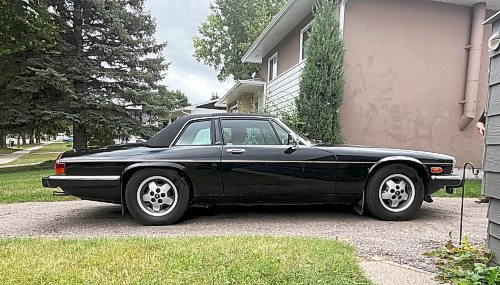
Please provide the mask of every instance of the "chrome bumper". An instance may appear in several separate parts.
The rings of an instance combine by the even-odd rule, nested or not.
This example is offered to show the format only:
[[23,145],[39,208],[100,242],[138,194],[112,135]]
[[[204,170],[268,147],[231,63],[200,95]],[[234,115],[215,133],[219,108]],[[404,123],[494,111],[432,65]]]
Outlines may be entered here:
[[432,188],[437,189],[435,188],[439,189],[444,187],[446,192],[451,194],[453,193],[455,188],[460,188],[463,184],[463,180],[461,176],[455,175],[443,175],[441,176],[431,176],[431,184]]

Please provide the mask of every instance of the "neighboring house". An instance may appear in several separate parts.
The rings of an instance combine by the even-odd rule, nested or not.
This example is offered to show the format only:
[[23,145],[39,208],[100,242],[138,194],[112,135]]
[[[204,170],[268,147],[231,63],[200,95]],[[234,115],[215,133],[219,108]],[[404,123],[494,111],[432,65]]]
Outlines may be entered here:
[[[340,3],[338,14],[345,44],[345,97],[341,112],[344,136],[347,143],[386,147],[410,148],[446,153],[456,156],[459,166],[468,161],[481,165],[483,149],[483,140],[476,132],[474,126],[484,108],[487,91],[488,53],[485,44],[491,33],[491,25],[483,26],[482,22],[496,10],[500,10],[500,1],[454,0],[439,1],[425,0],[345,0]],[[301,72],[307,57],[308,34],[313,18],[312,11],[315,0],[290,0],[273,19],[243,57],[243,62],[261,63],[261,80],[239,81],[217,104],[243,112],[258,110],[279,114],[293,108],[294,98],[298,96]]]
[[192,105],[177,109],[171,112],[168,117],[160,119],[160,123],[164,126],[166,126],[178,119],[178,118],[186,115],[203,114],[224,113],[226,109],[223,107],[216,106],[218,99],[214,100]]
[[498,159],[500,155],[500,60],[500,13],[498,13],[488,20],[486,24],[493,24],[493,35],[490,39],[490,51],[491,57],[489,81],[490,89],[487,111],[486,128],[484,174],[484,186],[485,194],[490,197],[490,206],[488,212],[489,225],[488,226],[488,246],[493,252],[493,262],[500,265],[500,160]]

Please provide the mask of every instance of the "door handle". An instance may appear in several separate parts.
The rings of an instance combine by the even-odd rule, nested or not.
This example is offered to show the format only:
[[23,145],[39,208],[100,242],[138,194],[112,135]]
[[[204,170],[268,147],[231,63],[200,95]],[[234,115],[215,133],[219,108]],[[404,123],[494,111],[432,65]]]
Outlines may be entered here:
[[236,154],[241,154],[245,153],[245,149],[227,149],[228,154],[229,153]]

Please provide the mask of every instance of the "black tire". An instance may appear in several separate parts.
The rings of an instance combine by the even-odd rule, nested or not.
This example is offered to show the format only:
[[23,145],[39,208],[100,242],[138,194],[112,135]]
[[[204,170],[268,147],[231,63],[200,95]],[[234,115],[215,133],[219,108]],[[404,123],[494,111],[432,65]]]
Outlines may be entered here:
[[[382,220],[408,220],[413,218],[418,214],[424,198],[424,187],[422,179],[416,170],[408,166],[400,164],[391,164],[383,167],[376,171],[367,184],[365,196],[366,205],[371,214],[375,217]],[[403,179],[407,188],[400,190]],[[405,197],[408,198],[405,200],[400,200]],[[399,182],[396,184],[391,184],[395,182]],[[397,202],[396,206],[392,205]],[[412,181],[410,183],[406,179]],[[413,185],[413,189],[409,188]],[[414,191],[411,194],[410,190]]]
[[[169,225],[177,222],[182,218],[189,206],[189,185],[185,178],[173,170],[161,169],[142,169],[133,174],[126,186],[125,195],[125,200],[129,211],[134,218],[144,225]],[[153,209],[152,201],[159,203],[159,201],[163,202],[162,197],[159,197],[155,200],[153,195],[151,195],[151,201],[144,202],[142,198],[140,202],[139,195],[148,195],[150,181],[160,184],[164,182],[168,190],[164,193],[158,193],[161,195],[165,194],[168,198],[172,200],[171,205],[163,204],[158,212]],[[141,194],[137,193],[142,190]]]

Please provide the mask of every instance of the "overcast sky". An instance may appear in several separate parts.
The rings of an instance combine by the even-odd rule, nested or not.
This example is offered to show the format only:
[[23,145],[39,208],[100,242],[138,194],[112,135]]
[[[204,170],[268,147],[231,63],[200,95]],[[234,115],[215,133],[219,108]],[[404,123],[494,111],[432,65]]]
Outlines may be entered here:
[[217,92],[221,98],[233,85],[232,79],[222,83],[218,81],[215,71],[211,68],[206,66],[202,63],[197,62],[193,56],[194,50],[192,43],[192,39],[198,32],[197,27],[209,15],[209,6],[210,0],[146,0],[146,6],[157,20],[157,39],[162,42],[167,41],[168,45],[164,51],[165,58],[171,63],[164,83],[171,89],[179,89],[185,93],[191,104],[201,103],[209,100],[212,92]]

